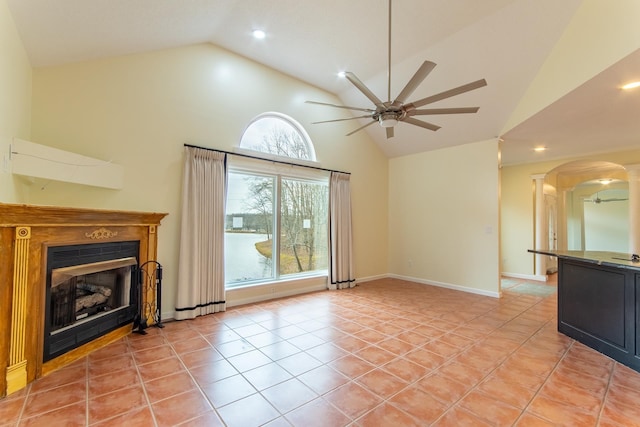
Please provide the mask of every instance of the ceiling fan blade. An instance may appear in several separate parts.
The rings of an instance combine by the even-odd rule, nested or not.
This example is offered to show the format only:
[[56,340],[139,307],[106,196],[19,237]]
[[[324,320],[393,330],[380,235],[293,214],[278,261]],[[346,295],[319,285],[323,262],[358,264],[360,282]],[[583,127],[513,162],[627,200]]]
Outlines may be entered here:
[[369,89],[351,72],[346,72],[345,77],[361,92],[376,105],[376,107],[384,109],[385,108],[383,102]]
[[387,127],[386,130],[386,138],[388,139],[394,137],[394,127]]
[[440,126],[434,125],[430,123],[415,119],[411,117],[406,117],[401,121],[411,124],[424,128],[434,131],[440,130]]
[[437,65],[430,61],[424,61],[411,79],[402,90],[398,95],[392,104],[394,106],[399,106],[403,104],[406,100],[417,88],[429,74],[433,69]]
[[371,109],[356,107],[346,106],[340,105],[321,102],[311,101],[305,101],[305,103],[331,107],[338,108],[353,110],[359,111],[370,112],[372,113],[376,111],[372,109]]
[[360,127],[353,131],[346,134],[346,136],[350,136],[359,131],[377,122],[376,120],[372,120],[372,121]]
[[354,117],[340,119],[336,119],[321,121],[312,122],[312,124],[317,124],[334,122],[345,121],[363,118],[370,118],[373,116],[369,115],[364,115],[360,116]]
[[482,79],[448,90],[435,95],[430,96],[406,105],[407,109],[413,109],[441,100],[461,94],[469,91],[474,90],[487,85],[486,79]]
[[450,114],[455,114],[476,113],[479,109],[479,107],[462,107],[458,108],[447,108],[425,109],[420,109],[410,110],[406,113],[410,116],[421,115],[427,115]]
[[626,201],[629,199],[619,198],[613,198],[609,199],[601,199],[601,202],[613,202],[622,201]]

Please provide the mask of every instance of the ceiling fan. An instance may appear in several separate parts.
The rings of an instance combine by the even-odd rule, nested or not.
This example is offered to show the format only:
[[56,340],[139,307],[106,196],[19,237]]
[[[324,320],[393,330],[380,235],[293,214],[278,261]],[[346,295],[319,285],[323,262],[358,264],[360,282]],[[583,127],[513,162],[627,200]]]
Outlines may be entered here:
[[596,204],[604,203],[609,202],[626,201],[629,199],[625,198],[618,198],[602,199],[599,197],[599,193],[596,193],[596,198],[592,199],[586,198],[585,197],[584,202],[592,202]]
[[313,124],[326,123],[367,118],[373,119],[370,122],[347,134],[349,136],[377,122],[382,127],[386,129],[386,138],[394,137],[394,126],[400,122],[404,122],[410,124],[434,131],[441,128],[437,125],[417,119],[413,116],[448,114],[457,114],[476,113],[480,107],[443,108],[421,109],[419,107],[458,95],[487,85],[486,79],[482,79],[412,102],[406,103],[407,98],[412,94],[433,69],[437,65],[430,61],[424,61],[414,75],[398,95],[395,100],[391,101],[391,21],[392,1],[389,0],[389,18],[387,86],[387,101],[383,102],[361,81],[351,72],[345,72],[344,76],[363,94],[374,103],[374,108],[360,108],[313,101],[305,101],[307,103],[351,110],[365,112],[362,116],[313,122]]

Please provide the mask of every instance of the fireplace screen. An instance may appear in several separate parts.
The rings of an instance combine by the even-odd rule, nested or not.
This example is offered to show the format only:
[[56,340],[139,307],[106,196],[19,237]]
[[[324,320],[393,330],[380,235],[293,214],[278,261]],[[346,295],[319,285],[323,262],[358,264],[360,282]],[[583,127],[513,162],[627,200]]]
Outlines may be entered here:
[[50,329],[51,333],[85,319],[130,305],[131,287],[131,267],[137,265],[136,259],[132,257],[54,269],[51,274]]

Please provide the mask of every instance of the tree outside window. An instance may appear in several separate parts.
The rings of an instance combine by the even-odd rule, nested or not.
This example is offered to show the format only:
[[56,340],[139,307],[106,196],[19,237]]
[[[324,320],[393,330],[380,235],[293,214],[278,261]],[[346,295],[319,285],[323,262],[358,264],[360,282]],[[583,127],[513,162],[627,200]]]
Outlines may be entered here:
[[[326,176],[312,178],[294,168],[287,168],[285,173],[260,170],[234,169],[232,165],[228,176],[225,253],[226,282],[228,287],[275,280],[326,271],[328,263],[328,180]],[[315,160],[313,146],[303,129],[292,119],[272,113],[258,117],[247,128],[240,143],[241,147],[292,159],[305,160]]]

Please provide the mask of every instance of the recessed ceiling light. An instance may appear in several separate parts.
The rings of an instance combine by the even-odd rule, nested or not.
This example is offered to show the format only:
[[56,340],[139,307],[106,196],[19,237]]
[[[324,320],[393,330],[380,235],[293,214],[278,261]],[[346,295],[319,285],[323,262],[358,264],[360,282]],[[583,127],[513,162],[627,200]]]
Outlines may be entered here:
[[252,32],[253,37],[257,39],[263,39],[267,36],[266,35],[265,31],[258,29],[254,29]]
[[338,77],[343,78],[346,76],[346,72],[345,71],[341,71],[337,73]]
[[606,185],[610,184],[613,180],[614,179],[605,178],[607,179],[599,179],[599,182],[604,185]]
[[635,88],[640,87],[640,81],[636,81],[627,84],[623,86],[621,88],[626,90]]
[[536,152],[542,152],[546,150],[547,148],[544,146],[539,146],[532,149]]

